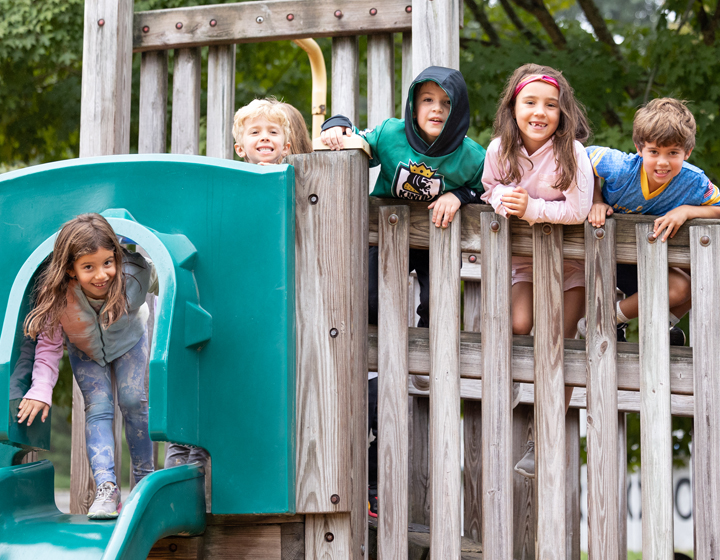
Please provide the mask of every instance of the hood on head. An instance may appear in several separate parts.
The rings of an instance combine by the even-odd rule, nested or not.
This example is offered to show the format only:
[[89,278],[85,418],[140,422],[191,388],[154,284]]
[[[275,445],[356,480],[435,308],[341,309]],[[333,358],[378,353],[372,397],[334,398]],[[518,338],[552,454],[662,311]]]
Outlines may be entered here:
[[[407,139],[410,145],[416,152],[433,157],[445,156],[455,151],[463,142],[469,128],[469,103],[466,83],[462,75],[459,71],[444,67],[432,66],[422,71],[416,78],[409,87],[405,111],[405,131]],[[432,81],[438,84],[447,94],[451,102],[451,108],[450,113],[438,138],[429,146],[418,133],[417,125],[413,117],[415,89],[421,84],[428,81]]]

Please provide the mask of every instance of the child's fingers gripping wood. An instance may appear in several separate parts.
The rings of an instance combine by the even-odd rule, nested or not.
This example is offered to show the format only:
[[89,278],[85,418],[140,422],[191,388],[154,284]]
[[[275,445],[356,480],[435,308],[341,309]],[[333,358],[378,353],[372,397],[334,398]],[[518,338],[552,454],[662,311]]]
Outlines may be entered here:
[[680,206],[670,211],[666,214],[656,219],[654,223],[654,236],[656,239],[662,235],[661,241],[664,242],[669,238],[674,236],[682,225],[688,218],[687,212],[685,206]]
[[331,150],[342,150],[344,146],[344,137],[349,137],[353,135],[353,131],[352,128],[338,126],[332,127],[322,131],[320,138]]
[[18,419],[18,423],[21,423],[28,419],[27,425],[30,426],[34,420],[38,413],[42,411],[41,420],[44,423],[48,415],[50,406],[44,402],[31,399],[23,399],[19,406]]
[[614,211],[612,207],[602,202],[594,202],[588,215],[588,222],[595,227],[599,227],[603,226],[607,217],[613,214]]
[[437,227],[447,228],[449,224],[453,219],[457,211],[461,206],[460,200],[451,191],[442,195],[428,206],[429,209],[433,209],[432,223]]

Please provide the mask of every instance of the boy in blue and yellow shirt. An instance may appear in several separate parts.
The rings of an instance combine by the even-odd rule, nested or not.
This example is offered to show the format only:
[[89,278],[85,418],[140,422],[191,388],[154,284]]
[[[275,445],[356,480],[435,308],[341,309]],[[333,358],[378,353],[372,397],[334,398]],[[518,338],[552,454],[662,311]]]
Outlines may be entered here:
[[[596,177],[605,179],[600,192],[596,186],[595,198],[588,219],[593,226],[598,227],[604,224],[605,218],[615,212],[659,215],[654,224],[654,236],[664,241],[673,236],[686,220],[696,218],[720,218],[720,191],[701,170],[686,162],[695,146],[696,123],[693,116],[683,102],[670,98],[658,98],[637,111],[633,125],[633,140],[638,154],[628,154],[608,148],[593,146],[587,148]],[[691,309],[691,290],[689,273],[679,268],[671,267],[668,274],[670,305],[669,319],[671,344],[684,346],[685,334],[674,325]],[[617,320],[619,325],[638,316],[637,265],[617,264],[618,287],[629,297],[617,303]]]

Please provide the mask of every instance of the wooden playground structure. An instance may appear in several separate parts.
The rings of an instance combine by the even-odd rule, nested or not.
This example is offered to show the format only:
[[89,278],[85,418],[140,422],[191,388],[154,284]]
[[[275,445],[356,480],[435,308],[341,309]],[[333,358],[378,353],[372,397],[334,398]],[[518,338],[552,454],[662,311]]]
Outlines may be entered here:
[[[151,558],[370,559],[367,508],[367,371],[379,371],[379,512],[376,540],[379,560],[405,560],[412,554],[408,523],[428,526],[431,559],[483,558],[487,560],[580,558],[579,408],[587,408],[588,538],[590,560],[626,559],[625,413],[641,412],[643,557],[670,560],[673,556],[671,415],[694,416],[693,455],[695,559],[720,559],[720,349],[715,340],[720,324],[720,223],[691,221],[668,243],[652,242],[652,218],[632,215],[608,220],[604,228],[535,224],[498,218],[487,205],[465,206],[446,231],[432,227],[424,204],[369,198],[367,157],[359,150],[339,153],[321,152],[289,158],[295,168],[297,345],[295,515],[209,515],[207,533],[198,537],[173,537],[157,542]],[[418,72],[431,64],[459,68],[459,32],[462,4],[459,0],[279,0],[133,13],[133,0],[90,0],[86,1],[80,157],[129,153],[132,52],[141,52],[139,152],[166,153],[168,91],[172,87],[171,153],[199,154],[201,48],[208,47],[207,156],[232,159],[236,44],[332,36],[332,88],[329,114],[341,113],[358,122],[358,36],[368,35],[368,126],[394,116],[395,34],[402,34],[402,92]],[[670,348],[667,330],[667,266],[691,267],[693,286],[691,348]],[[535,337],[513,336],[510,318],[510,254],[535,256]],[[615,342],[615,263],[638,262],[640,286],[640,345]],[[588,340],[563,340],[562,258],[585,261]],[[72,511],[80,514],[93,496],[93,485],[85,456],[82,395],[75,386],[73,412]],[[415,290],[407,274],[408,247],[430,249],[432,319],[429,330],[413,328]],[[367,245],[380,246],[379,327],[367,327]],[[532,483],[512,472],[530,433],[536,442],[537,478]],[[523,404],[511,410],[512,381],[524,383]],[[462,534],[480,544],[483,552],[460,552]],[[576,387],[570,412],[564,416],[564,384]],[[167,85],[170,50],[174,67],[172,86]],[[461,401],[464,405],[464,438],[461,432]]]

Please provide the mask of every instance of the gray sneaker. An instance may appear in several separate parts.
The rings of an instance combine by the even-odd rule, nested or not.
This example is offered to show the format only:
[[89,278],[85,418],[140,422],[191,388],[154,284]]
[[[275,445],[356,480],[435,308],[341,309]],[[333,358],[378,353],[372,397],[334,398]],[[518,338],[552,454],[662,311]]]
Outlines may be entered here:
[[87,514],[88,518],[97,520],[108,519],[117,519],[120,507],[120,493],[116,485],[109,481],[100,485],[97,489],[95,499]]
[[525,454],[515,466],[514,470],[521,475],[531,479],[535,479],[535,462],[534,441],[527,441],[527,450]]

